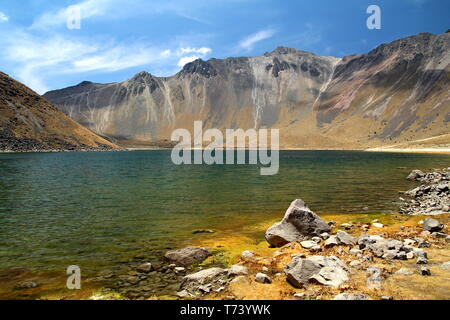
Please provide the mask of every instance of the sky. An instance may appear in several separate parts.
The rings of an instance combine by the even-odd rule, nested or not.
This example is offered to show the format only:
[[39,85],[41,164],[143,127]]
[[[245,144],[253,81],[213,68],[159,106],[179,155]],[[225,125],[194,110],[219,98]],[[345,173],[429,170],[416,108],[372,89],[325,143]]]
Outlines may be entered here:
[[[47,91],[74,85],[86,80],[95,82],[106,83],[127,80],[140,71],[146,71],[158,76],[168,76],[176,74],[187,63],[196,59],[223,58],[234,56],[257,56],[272,51],[278,46],[292,47],[322,55],[341,57],[352,54],[367,52],[381,44],[422,32],[442,33],[449,29],[450,1],[446,0],[181,0],[26,0],[17,1],[0,0],[0,71],[4,72],[42,94]],[[366,9],[371,5],[377,5],[381,10],[381,29],[368,29],[366,22],[370,15]],[[81,17],[77,21],[77,11]]]

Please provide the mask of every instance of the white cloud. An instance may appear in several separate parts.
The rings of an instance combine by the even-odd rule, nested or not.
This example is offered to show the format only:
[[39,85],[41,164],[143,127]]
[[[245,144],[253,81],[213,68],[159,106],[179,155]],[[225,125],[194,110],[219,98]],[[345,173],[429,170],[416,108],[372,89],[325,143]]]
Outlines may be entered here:
[[271,38],[276,32],[274,29],[265,29],[249,36],[244,39],[239,43],[239,47],[248,51],[252,49],[257,42]]
[[186,56],[188,57],[184,57],[179,60],[177,65],[180,67],[184,67],[187,64],[196,60],[200,58],[201,57],[195,56]]
[[5,13],[1,12],[0,13],[0,23],[3,22],[8,22],[9,20],[9,18]]
[[187,48],[182,48],[178,51],[180,55],[185,54],[195,53],[197,54],[206,55],[212,52],[212,50],[211,48],[203,47],[199,48],[185,47]]

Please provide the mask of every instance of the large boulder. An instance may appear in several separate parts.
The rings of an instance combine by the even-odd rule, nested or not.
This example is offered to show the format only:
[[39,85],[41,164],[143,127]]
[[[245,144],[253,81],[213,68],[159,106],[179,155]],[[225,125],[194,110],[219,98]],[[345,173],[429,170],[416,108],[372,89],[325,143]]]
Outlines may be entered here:
[[292,202],[291,206],[287,210],[283,220],[280,222],[275,224],[266,231],[266,239],[272,246],[279,247],[291,242],[300,241],[319,236],[324,233],[328,233],[332,230],[326,221],[325,221],[312,211],[309,209],[303,200],[298,199]]
[[210,256],[211,256],[211,252],[206,249],[202,248],[192,247],[187,247],[182,249],[166,252],[165,258],[176,265],[187,266],[200,263]]
[[340,259],[334,256],[327,257],[325,256],[313,256],[307,259],[303,259],[296,257],[286,266],[284,271],[287,277],[287,281],[296,288],[302,288],[306,286],[310,283],[318,283],[327,286],[337,288],[343,283],[349,280],[349,269]]

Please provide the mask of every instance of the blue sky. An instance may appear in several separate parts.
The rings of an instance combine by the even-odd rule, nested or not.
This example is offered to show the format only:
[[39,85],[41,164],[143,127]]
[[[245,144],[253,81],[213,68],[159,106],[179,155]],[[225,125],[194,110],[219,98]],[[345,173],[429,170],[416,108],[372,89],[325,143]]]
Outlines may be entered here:
[[[351,54],[367,52],[380,44],[422,32],[442,33],[449,29],[450,0],[244,0],[24,0],[18,1],[0,0],[0,70],[23,82],[39,93],[76,84],[84,80],[99,82],[109,82],[122,81],[143,70],[159,76],[174,75],[187,62],[197,58],[244,56],[260,55],[279,46],[287,46],[320,54],[340,57]],[[367,7],[375,4],[381,8],[382,30],[370,30],[366,27]],[[81,29],[67,29],[68,8],[72,5],[78,5],[81,11]]]

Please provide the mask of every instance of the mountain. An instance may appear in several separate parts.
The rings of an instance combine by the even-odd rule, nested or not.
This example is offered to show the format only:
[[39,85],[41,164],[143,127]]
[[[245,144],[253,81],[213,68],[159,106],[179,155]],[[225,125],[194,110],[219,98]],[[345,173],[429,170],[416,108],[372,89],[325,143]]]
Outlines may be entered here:
[[11,78],[5,74],[0,72],[0,151],[12,151],[16,152],[29,151],[47,151],[54,150],[58,151],[77,150],[108,150],[119,149],[119,147],[93,133],[76,122],[59,110],[52,104],[27,87]]
[[[46,93],[44,97],[55,104],[59,109],[97,133],[129,142],[156,142],[169,139],[172,131],[178,128],[192,129],[194,120],[203,120],[205,129],[210,128],[279,128],[282,148],[336,148],[359,149],[404,143],[449,134],[450,108],[449,66],[450,58],[450,33],[439,34],[422,33],[417,35],[381,45],[368,53],[341,58],[324,57],[295,49],[281,47],[262,56],[221,59],[197,60],[188,64],[178,73],[171,77],[159,77],[143,72],[124,82],[105,84],[83,82],[76,86]],[[446,139],[442,144],[448,146],[450,139]]]

